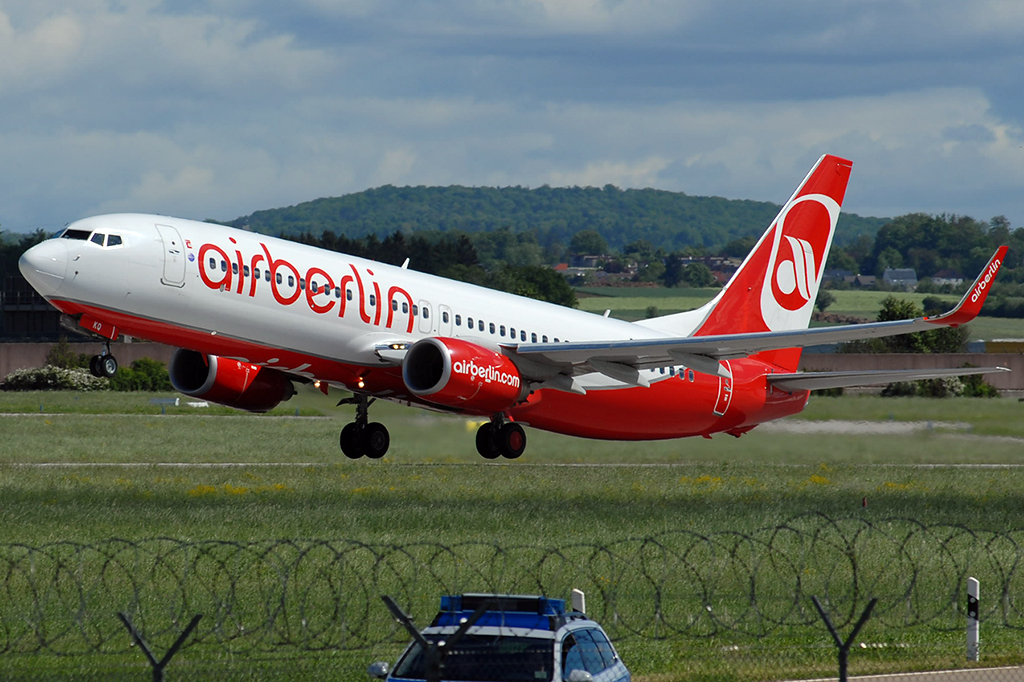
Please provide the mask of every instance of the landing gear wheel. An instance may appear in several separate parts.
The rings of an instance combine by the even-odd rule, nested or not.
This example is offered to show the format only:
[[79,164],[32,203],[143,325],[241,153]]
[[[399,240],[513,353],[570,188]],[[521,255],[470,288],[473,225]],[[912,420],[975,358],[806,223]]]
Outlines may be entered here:
[[118,369],[118,364],[116,358],[112,355],[99,356],[97,364],[101,376],[108,378],[112,378],[116,373]]
[[99,367],[99,362],[102,357],[97,355],[90,358],[89,365],[89,370],[91,375],[98,378],[102,376],[101,371]]
[[359,441],[366,456],[371,459],[380,459],[385,455],[389,447],[390,441],[390,436],[388,431],[384,425],[380,423],[368,423],[359,435]]
[[518,424],[511,421],[500,426],[497,432],[497,449],[504,458],[511,459],[515,459],[522,455],[526,447],[526,435],[524,429]]
[[340,434],[340,446],[342,451],[345,456],[354,460],[363,457],[363,452],[358,445],[359,437],[359,430],[354,422],[346,425],[342,430]]
[[479,428],[476,435],[476,446],[480,455],[486,459],[492,460],[497,459],[500,455],[493,438],[494,429],[492,423],[485,423]]

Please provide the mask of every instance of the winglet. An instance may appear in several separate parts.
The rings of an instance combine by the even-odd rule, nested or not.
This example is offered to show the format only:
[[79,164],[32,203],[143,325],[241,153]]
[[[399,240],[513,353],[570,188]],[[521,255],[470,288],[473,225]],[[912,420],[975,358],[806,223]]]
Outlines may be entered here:
[[1004,245],[999,247],[993,256],[977,278],[974,283],[955,308],[939,316],[923,318],[925,321],[933,324],[955,327],[973,320],[980,312],[989,292],[991,284],[1004,261],[1008,246]]

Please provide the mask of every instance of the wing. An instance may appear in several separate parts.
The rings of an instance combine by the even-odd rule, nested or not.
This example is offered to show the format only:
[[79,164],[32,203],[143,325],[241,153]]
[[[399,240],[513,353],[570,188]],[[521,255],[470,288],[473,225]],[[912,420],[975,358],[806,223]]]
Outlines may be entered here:
[[[745,357],[764,351],[884,337],[928,330],[940,326],[958,326],[972,320],[981,310],[993,280],[1005,257],[1007,246],[1001,246],[964,296],[951,311],[937,316],[835,327],[656,339],[544,344],[510,344],[501,346],[526,376],[549,384],[553,388],[561,388],[560,384],[569,385],[571,377],[596,372],[628,384],[645,385],[646,381],[639,375],[639,370],[679,364],[707,374],[726,376],[727,372],[719,361]],[[782,387],[782,376],[788,377],[789,385],[797,387],[795,375],[780,375],[778,386]],[[958,370],[955,374],[980,373],[974,371]],[[885,379],[883,383],[900,379]]]
[[814,390],[886,384],[894,382],[984,374],[1011,371],[1003,367],[962,367],[958,368],[923,370],[887,370],[865,371],[809,372],[770,375],[766,377],[769,383],[785,391]]

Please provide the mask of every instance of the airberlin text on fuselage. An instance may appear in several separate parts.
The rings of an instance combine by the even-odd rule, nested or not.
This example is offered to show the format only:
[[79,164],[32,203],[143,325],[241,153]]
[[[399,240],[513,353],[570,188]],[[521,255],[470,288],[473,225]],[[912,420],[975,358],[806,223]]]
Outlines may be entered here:
[[[411,333],[414,325],[412,310],[413,300],[410,294],[398,285],[390,287],[385,298],[381,294],[381,285],[373,279],[373,270],[364,269],[368,280],[364,283],[364,276],[354,264],[347,264],[350,271],[335,279],[327,270],[313,266],[303,273],[288,260],[274,258],[266,244],[260,243],[262,253],[256,253],[246,262],[234,238],[228,238],[233,246],[226,250],[209,242],[200,246],[198,253],[200,278],[208,288],[254,297],[258,287],[269,286],[276,302],[283,306],[293,305],[303,297],[308,308],[317,314],[328,314],[335,310],[338,317],[344,317],[348,311],[348,286],[354,283],[358,293],[358,314],[364,323],[380,327],[383,309],[388,309],[384,327],[392,328],[400,301],[406,303],[401,312],[407,316],[406,333]],[[270,271],[269,281],[255,275],[259,267],[262,272]],[[343,293],[336,297],[335,290]]]

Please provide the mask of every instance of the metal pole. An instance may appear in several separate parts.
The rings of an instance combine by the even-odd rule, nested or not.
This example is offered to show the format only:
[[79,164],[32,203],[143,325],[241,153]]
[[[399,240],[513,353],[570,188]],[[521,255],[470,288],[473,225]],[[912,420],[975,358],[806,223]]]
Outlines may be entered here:
[[872,598],[846,640],[842,641],[821,604],[815,595],[811,598],[821,617],[825,623],[838,649],[839,682],[847,682],[848,658],[849,650],[859,632],[868,619],[878,599]]
[[153,668],[153,682],[164,682],[164,671],[168,663],[200,621],[202,614],[196,615],[160,661],[157,661],[155,656],[140,634],[135,628],[128,616],[122,612],[118,612],[118,616],[129,631]]
[[979,581],[973,577],[968,577],[968,584],[967,634],[967,660],[974,662],[979,661],[979,604],[980,588]]

